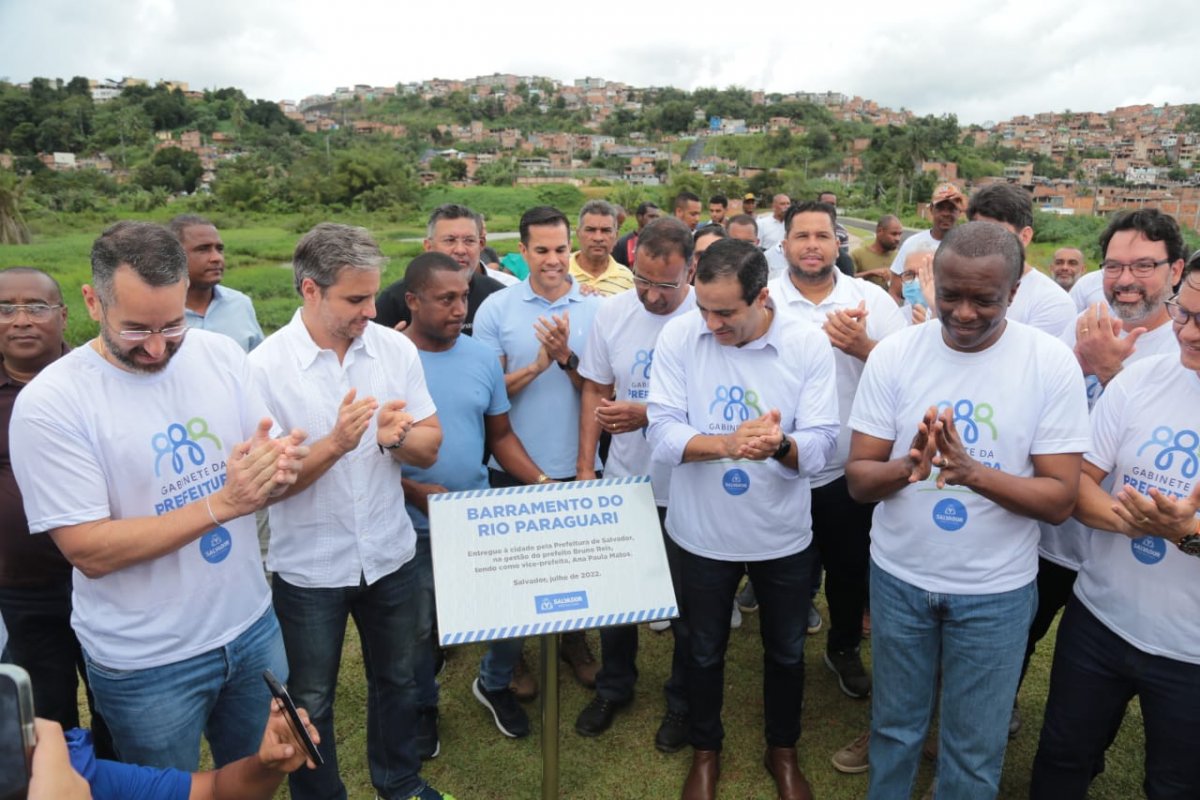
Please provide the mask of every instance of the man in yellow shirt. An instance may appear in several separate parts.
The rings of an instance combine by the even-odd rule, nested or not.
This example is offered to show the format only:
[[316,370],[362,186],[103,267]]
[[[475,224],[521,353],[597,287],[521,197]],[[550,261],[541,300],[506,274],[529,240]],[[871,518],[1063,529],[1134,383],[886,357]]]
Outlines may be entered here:
[[581,210],[577,235],[580,249],[572,254],[569,265],[570,276],[586,291],[589,287],[591,292],[605,297],[633,288],[633,276],[631,271],[613,258],[611,252],[617,238],[617,216],[615,208],[608,202],[601,200],[592,200],[585,204]]

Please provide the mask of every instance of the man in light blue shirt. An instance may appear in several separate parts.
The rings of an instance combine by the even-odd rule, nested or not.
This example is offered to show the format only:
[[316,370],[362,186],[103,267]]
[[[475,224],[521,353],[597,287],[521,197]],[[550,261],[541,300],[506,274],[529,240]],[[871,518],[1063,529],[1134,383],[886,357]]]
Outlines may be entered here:
[[[507,473],[526,485],[551,481],[530,458],[512,428],[508,416],[510,405],[499,363],[490,348],[464,334],[472,288],[456,259],[440,252],[429,252],[415,258],[405,273],[406,302],[411,322],[404,332],[418,349],[430,394],[437,405],[445,436],[437,461],[432,467],[408,469],[401,480],[409,513],[417,533],[416,557],[421,592],[427,596],[428,609],[432,614],[434,590],[427,500],[432,493],[488,489],[488,472],[483,462],[485,447],[494,454]],[[522,639],[492,641],[480,665],[480,673],[472,687],[474,695],[492,712],[497,728],[509,738],[522,738],[530,732],[529,719],[509,687],[522,647]],[[440,751],[438,732],[438,694],[432,650],[419,653],[417,668],[418,702],[418,753],[424,758],[434,758]]]
[[[499,356],[507,390],[512,403],[511,424],[533,460],[553,479],[570,480],[576,475],[581,379],[577,370],[592,322],[601,301],[596,296],[584,296],[569,275],[570,231],[568,219],[559,209],[543,206],[527,210],[519,222],[520,250],[529,267],[528,279],[489,296],[476,313],[473,336]],[[598,667],[581,631],[563,635],[563,657],[571,665],[576,676],[587,688],[594,688]],[[502,470],[493,456],[490,482],[493,487],[520,485],[522,481]]]
[[185,315],[188,327],[214,331],[233,338],[247,353],[264,339],[251,299],[243,293],[220,285],[225,270],[224,245],[215,226],[205,218],[195,215],[178,215],[170,221],[169,227],[185,250],[188,258],[189,283],[186,300]]

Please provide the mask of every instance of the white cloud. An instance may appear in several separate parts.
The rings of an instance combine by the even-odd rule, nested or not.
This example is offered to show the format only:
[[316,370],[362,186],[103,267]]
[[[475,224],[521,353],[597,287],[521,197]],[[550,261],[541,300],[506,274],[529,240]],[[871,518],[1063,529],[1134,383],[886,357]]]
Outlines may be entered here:
[[85,4],[63,0],[0,0],[0,76],[23,81],[35,76],[139,77],[188,81],[195,88],[237,85],[253,97],[294,98],[356,83],[384,85],[433,77],[462,78],[494,72],[536,73],[565,80],[592,75],[637,85],[739,86],[777,91],[839,91],[922,113],[956,113],[961,121],[999,120],[1021,113],[1066,109],[1100,111],[1131,103],[1200,101],[1200,49],[1192,43],[1197,28],[1186,11],[1170,0],[1146,0],[1135,7],[1117,0],[1023,0],[905,8],[876,0],[847,4],[779,4],[773,18],[761,4],[744,9],[726,2],[679,5],[611,0],[607,3],[507,6],[483,0],[417,6],[374,0],[295,0],[287,5],[256,0],[98,0]]

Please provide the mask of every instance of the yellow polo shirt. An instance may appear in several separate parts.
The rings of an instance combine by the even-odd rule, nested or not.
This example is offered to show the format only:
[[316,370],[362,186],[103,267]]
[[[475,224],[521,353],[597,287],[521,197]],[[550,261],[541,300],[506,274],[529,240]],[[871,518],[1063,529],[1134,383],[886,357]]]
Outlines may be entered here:
[[634,284],[632,271],[618,262],[610,255],[608,266],[600,276],[594,276],[579,265],[577,259],[579,252],[572,254],[569,265],[569,273],[579,284],[589,286],[599,294],[606,297],[626,291],[632,288]]

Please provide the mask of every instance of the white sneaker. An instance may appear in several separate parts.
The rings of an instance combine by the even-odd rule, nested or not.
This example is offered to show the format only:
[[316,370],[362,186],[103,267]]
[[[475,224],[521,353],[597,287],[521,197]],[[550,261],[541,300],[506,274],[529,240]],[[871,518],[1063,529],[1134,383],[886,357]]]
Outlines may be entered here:
[[662,633],[670,628],[670,619],[664,619],[651,622],[647,625],[651,631]]
[[742,614],[735,600],[732,607],[731,622],[731,628],[736,629],[741,627],[743,619],[742,618]]

